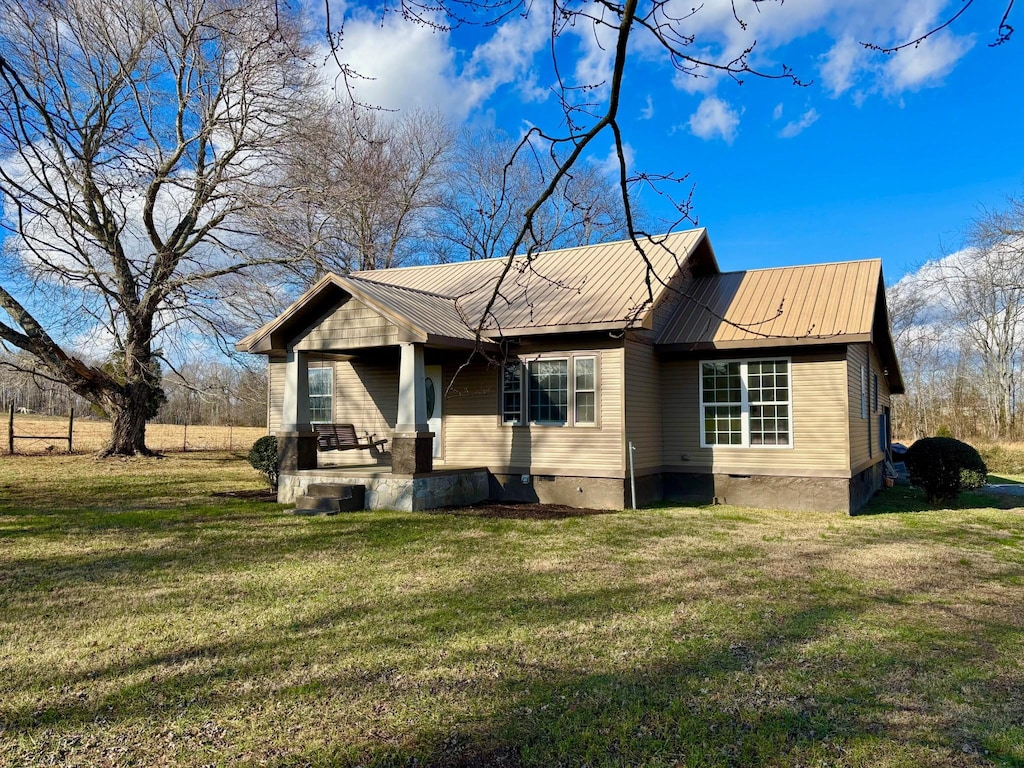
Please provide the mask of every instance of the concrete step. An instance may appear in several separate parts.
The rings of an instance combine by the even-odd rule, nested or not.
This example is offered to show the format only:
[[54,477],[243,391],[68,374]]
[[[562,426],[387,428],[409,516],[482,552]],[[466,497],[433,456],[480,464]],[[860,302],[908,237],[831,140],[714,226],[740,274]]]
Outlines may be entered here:
[[343,511],[359,511],[365,509],[365,486],[359,485],[333,484],[312,484],[305,495],[296,499],[295,515],[311,515],[322,514],[333,515]]
[[330,515],[340,513],[340,500],[332,498],[303,496],[296,499],[295,514],[306,515],[326,514]]
[[309,485],[305,491],[305,495],[312,497],[335,498],[350,498],[355,488],[364,489],[364,486],[338,483],[314,483]]

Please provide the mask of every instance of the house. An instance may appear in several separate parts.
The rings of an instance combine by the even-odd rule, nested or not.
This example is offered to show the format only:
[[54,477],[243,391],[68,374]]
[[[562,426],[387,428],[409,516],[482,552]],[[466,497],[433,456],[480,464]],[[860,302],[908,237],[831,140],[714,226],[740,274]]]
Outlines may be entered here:
[[[267,355],[269,362],[269,431],[278,435],[282,453],[281,501],[290,501],[310,483],[334,478],[368,483],[368,505],[420,509],[501,497],[610,509],[668,499],[701,499],[763,507],[856,511],[883,483],[883,463],[890,439],[890,396],[904,391],[890,332],[880,260],[870,260],[722,273],[704,228],[642,240],[643,256],[629,240],[521,257],[325,276],[276,319],[238,342],[238,350]],[[310,422],[350,423],[389,442],[389,453],[358,450],[318,454]]]

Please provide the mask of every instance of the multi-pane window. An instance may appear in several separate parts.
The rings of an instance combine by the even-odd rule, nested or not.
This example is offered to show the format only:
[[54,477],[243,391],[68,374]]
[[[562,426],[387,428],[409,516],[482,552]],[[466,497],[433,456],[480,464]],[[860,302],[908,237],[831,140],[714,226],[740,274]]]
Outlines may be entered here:
[[308,368],[308,394],[311,423],[333,423],[333,367],[324,367]]
[[750,445],[789,445],[790,428],[789,381],[788,361],[782,360],[771,360],[767,361],[752,361],[747,364],[748,397],[750,409]]
[[578,357],[574,359],[575,424],[592,425],[596,424],[596,359],[592,357]]
[[568,414],[568,398],[569,388],[568,361],[563,359],[541,359],[528,362],[529,420],[533,422],[546,423],[566,423]]
[[522,412],[522,367],[519,362],[504,364],[502,375],[502,422],[508,424],[521,424]]
[[751,361],[725,361],[703,362],[701,366],[701,403],[703,423],[703,445],[708,446],[789,446],[791,442],[791,405],[789,360],[755,360]]
[[743,445],[742,412],[742,393],[741,362],[735,362],[702,363],[702,394],[705,442],[708,445]]
[[593,426],[597,424],[597,356],[572,356],[568,358],[537,358],[526,363],[510,362],[502,367],[501,402],[503,424],[518,425],[527,422],[540,424]]

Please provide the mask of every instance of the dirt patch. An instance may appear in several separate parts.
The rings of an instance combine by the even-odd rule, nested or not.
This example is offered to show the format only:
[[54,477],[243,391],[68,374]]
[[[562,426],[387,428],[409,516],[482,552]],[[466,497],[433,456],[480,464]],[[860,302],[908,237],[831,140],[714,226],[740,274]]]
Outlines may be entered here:
[[256,489],[254,490],[224,491],[211,493],[211,496],[218,497],[224,497],[241,499],[258,501],[277,502],[277,492],[271,489]]
[[570,507],[563,505],[534,503],[494,502],[467,507],[447,508],[438,511],[450,514],[490,518],[549,520],[592,516],[597,515],[614,514],[615,510],[602,510]]

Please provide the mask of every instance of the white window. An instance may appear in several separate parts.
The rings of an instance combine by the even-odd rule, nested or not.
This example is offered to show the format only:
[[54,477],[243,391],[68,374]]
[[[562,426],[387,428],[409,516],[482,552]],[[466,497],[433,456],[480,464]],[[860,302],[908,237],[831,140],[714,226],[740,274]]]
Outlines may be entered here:
[[502,381],[502,423],[515,425],[521,423],[522,415],[522,367],[519,362],[507,363],[503,366]]
[[568,359],[540,359],[528,362],[528,371],[529,421],[536,423],[565,424],[568,419],[568,396],[569,390]]
[[596,357],[576,357],[574,361],[574,390],[575,394],[574,411],[574,417],[576,425],[596,425]]
[[595,426],[597,422],[597,356],[581,355],[564,358],[536,358],[525,363],[509,362],[502,367],[501,400],[501,422],[507,425],[519,425],[527,422],[542,425],[566,425]]
[[308,368],[308,380],[310,419],[310,423],[333,423],[333,366]]
[[779,447],[791,447],[792,441],[790,363],[788,359],[701,362],[701,405],[703,426],[702,446]]

